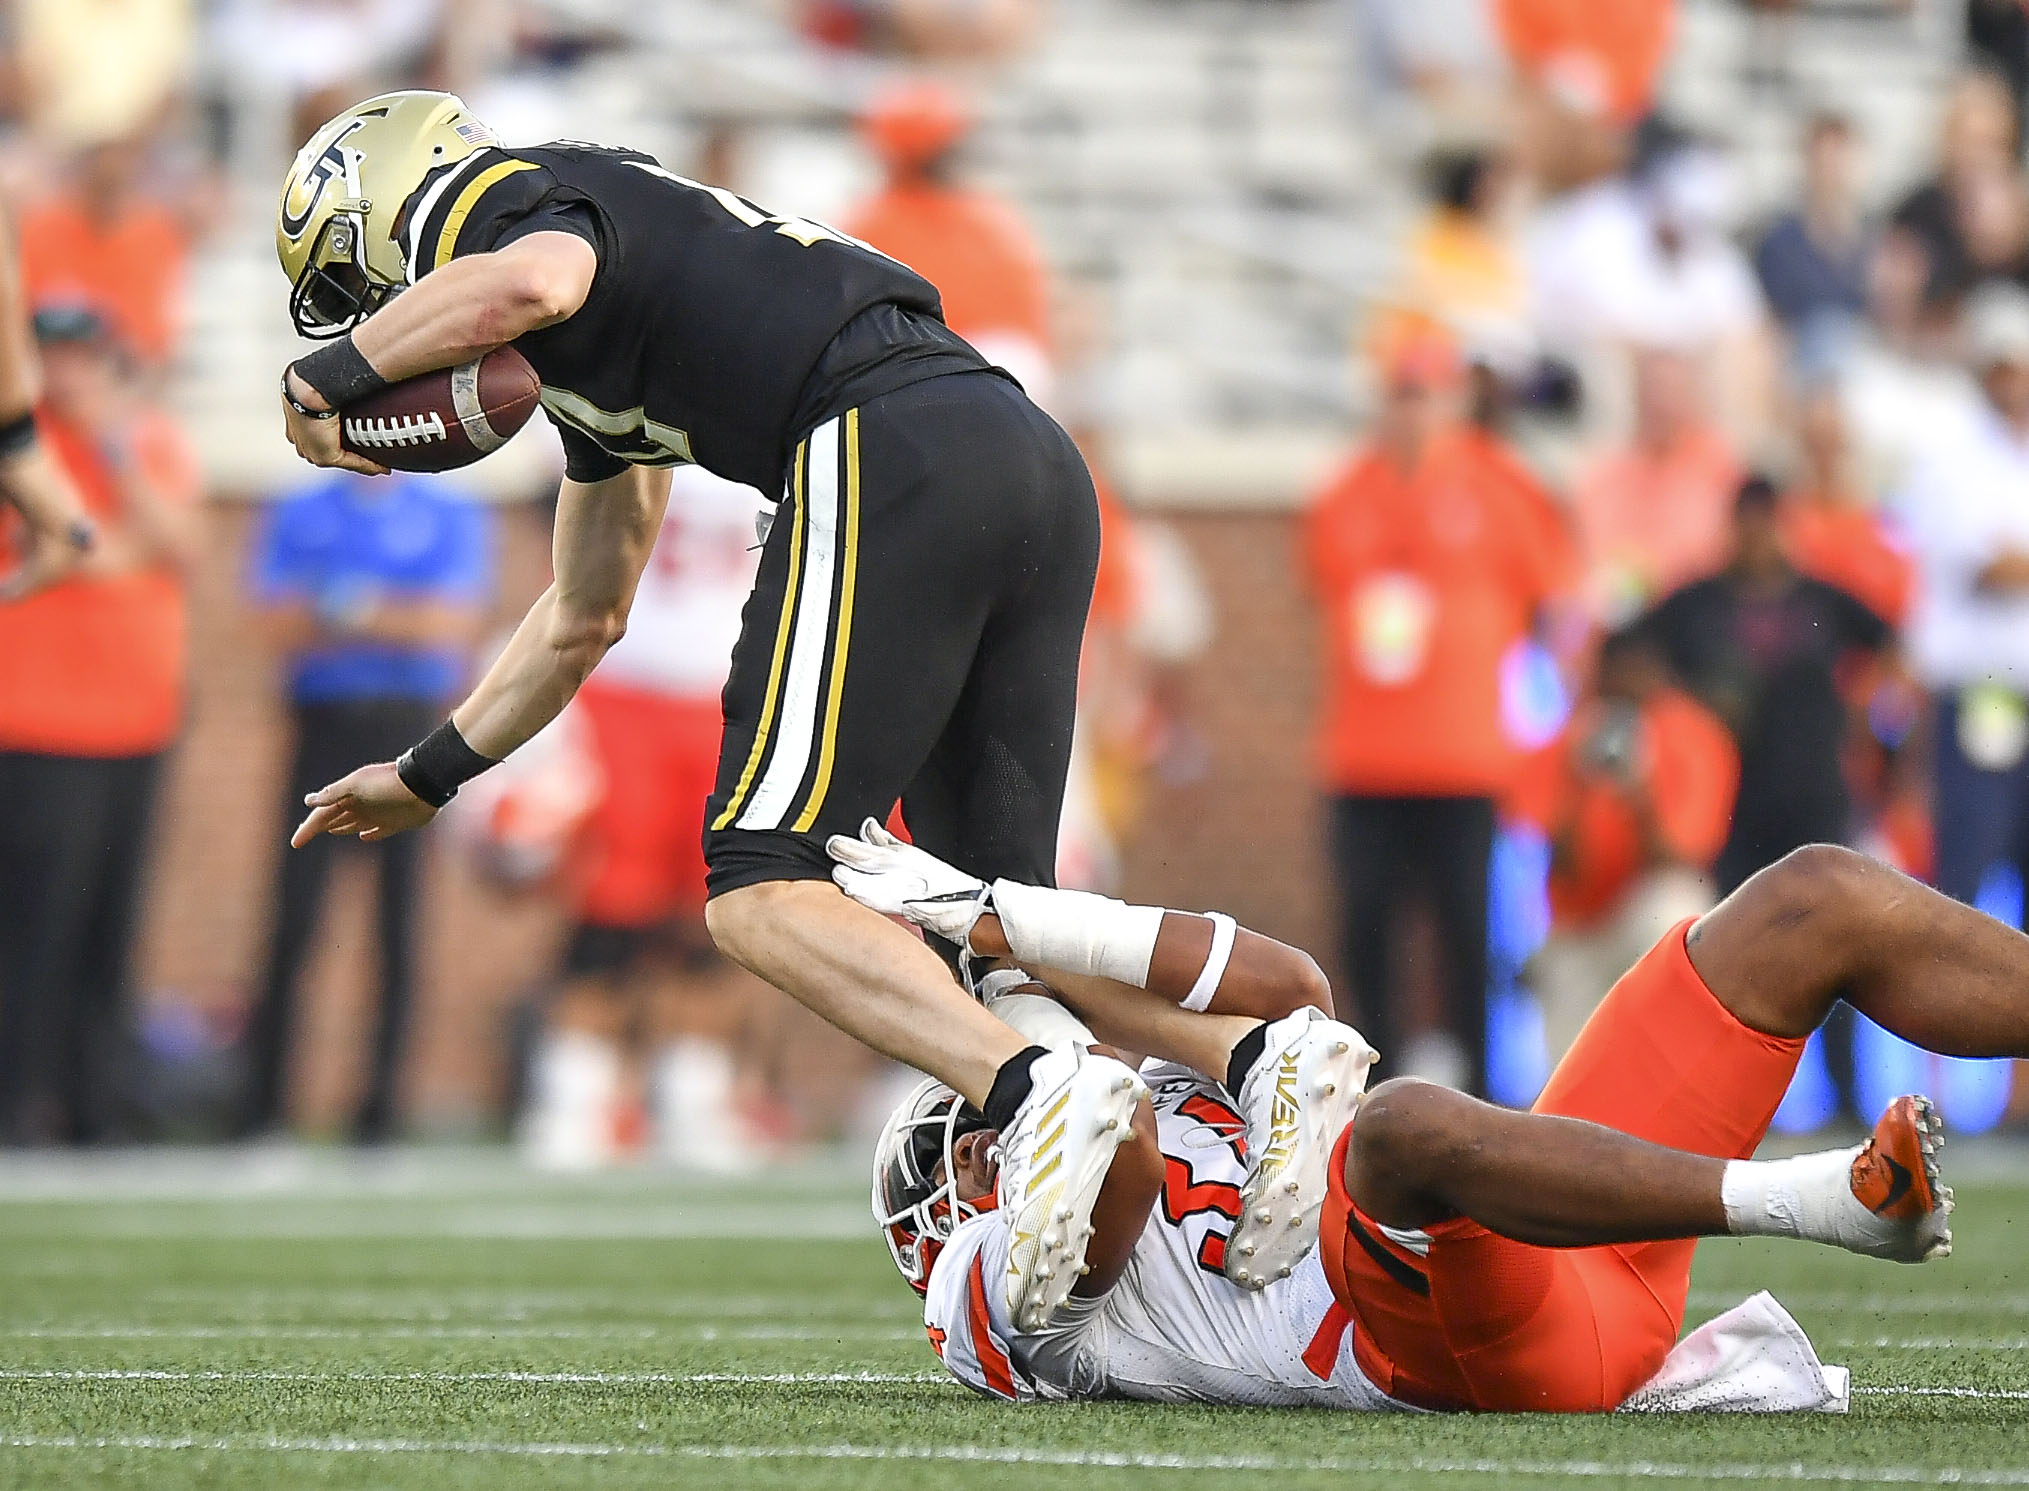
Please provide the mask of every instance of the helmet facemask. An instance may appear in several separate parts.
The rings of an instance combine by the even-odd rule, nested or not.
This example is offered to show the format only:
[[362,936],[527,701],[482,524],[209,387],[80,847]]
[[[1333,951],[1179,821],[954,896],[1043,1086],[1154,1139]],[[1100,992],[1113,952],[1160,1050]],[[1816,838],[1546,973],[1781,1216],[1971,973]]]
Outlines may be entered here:
[[971,1199],[959,1196],[955,1148],[959,1138],[987,1127],[985,1117],[949,1088],[929,1079],[914,1089],[889,1118],[876,1145],[871,1207],[899,1271],[919,1295],[925,1293],[936,1256],[959,1225],[993,1206],[992,1194]]
[[291,319],[299,335],[314,340],[332,339],[348,332],[388,301],[402,287],[377,279],[366,266],[364,255],[365,227],[361,213],[340,208],[322,224],[312,244],[307,265],[292,289],[289,304]]

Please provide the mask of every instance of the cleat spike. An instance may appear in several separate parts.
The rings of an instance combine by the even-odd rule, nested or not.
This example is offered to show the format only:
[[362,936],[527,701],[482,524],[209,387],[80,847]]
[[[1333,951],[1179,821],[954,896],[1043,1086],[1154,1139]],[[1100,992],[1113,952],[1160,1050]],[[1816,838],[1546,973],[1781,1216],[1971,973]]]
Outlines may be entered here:
[[1120,1122],[1118,1118],[1108,1118],[1097,1132],[1101,1134],[1116,1130],[1120,1127]]
[[1337,1055],[1344,1055],[1350,1050],[1350,1046],[1348,1042],[1341,1040],[1334,1043],[1332,1050],[1332,1054]]
[[1261,1208],[1255,1215],[1256,1222],[1264,1225],[1272,1221],[1272,1212],[1266,1208]]
[[1080,1266],[1078,1272],[1081,1277],[1091,1274],[1092,1270],[1092,1266],[1089,1262]]
[[1277,1277],[1280,1279],[1286,1279],[1291,1276],[1292,1270],[1290,1266],[1285,1265],[1279,1269]]
[[1130,1126],[1124,1130],[1122,1137],[1123,1142],[1132,1141],[1136,1136],[1136,1131]]
[[1243,1257],[1252,1257],[1256,1250],[1255,1245],[1251,1243],[1242,1245],[1239,1251]]
[[1073,1210],[1069,1207],[1061,1207],[1056,1214],[1059,1221],[1069,1221],[1073,1215]]

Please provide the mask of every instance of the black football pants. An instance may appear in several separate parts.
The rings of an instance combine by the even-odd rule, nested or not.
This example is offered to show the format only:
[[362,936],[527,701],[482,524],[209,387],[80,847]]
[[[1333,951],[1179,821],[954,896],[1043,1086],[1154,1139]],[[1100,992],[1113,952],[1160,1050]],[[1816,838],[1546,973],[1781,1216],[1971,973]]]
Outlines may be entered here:
[[899,798],[910,835],[927,849],[977,876],[1051,884],[1074,719],[1079,656],[1097,560],[1098,517],[1091,479],[1071,439],[1005,378],[971,371],[908,385],[817,426],[800,445],[763,556],[724,694],[726,733],[704,833],[710,895],[769,880],[829,878],[826,836],[856,832],[863,818],[885,819]]

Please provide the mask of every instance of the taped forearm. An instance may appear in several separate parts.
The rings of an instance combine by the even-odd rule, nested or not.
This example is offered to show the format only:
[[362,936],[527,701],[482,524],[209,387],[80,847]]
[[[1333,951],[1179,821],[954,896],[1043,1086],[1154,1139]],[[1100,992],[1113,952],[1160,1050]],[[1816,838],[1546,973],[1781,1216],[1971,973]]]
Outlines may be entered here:
[[[1139,906],[1091,893],[1040,888],[1001,879],[992,888],[992,906],[1012,956],[1023,962],[1066,972],[1103,977],[1138,988],[1149,988],[1151,965],[1167,911],[1159,907]],[[1231,917],[1211,912],[1212,934],[1208,953],[1190,986],[1157,991],[1194,1013],[1207,1009],[1230,964],[1237,928]]]

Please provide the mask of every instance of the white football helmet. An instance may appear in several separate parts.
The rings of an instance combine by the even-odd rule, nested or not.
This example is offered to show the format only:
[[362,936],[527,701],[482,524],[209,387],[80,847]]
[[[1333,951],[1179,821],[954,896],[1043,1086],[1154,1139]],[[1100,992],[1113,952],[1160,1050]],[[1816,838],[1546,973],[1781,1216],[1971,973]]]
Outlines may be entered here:
[[959,1224],[997,1206],[994,1191],[972,1199],[957,1195],[954,1149],[959,1137],[987,1126],[983,1116],[946,1085],[926,1078],[893,1110],[877,1140],[874,1159],[871,1207],[898,1269],[919,1295],[925,1294],[936,1257]]

